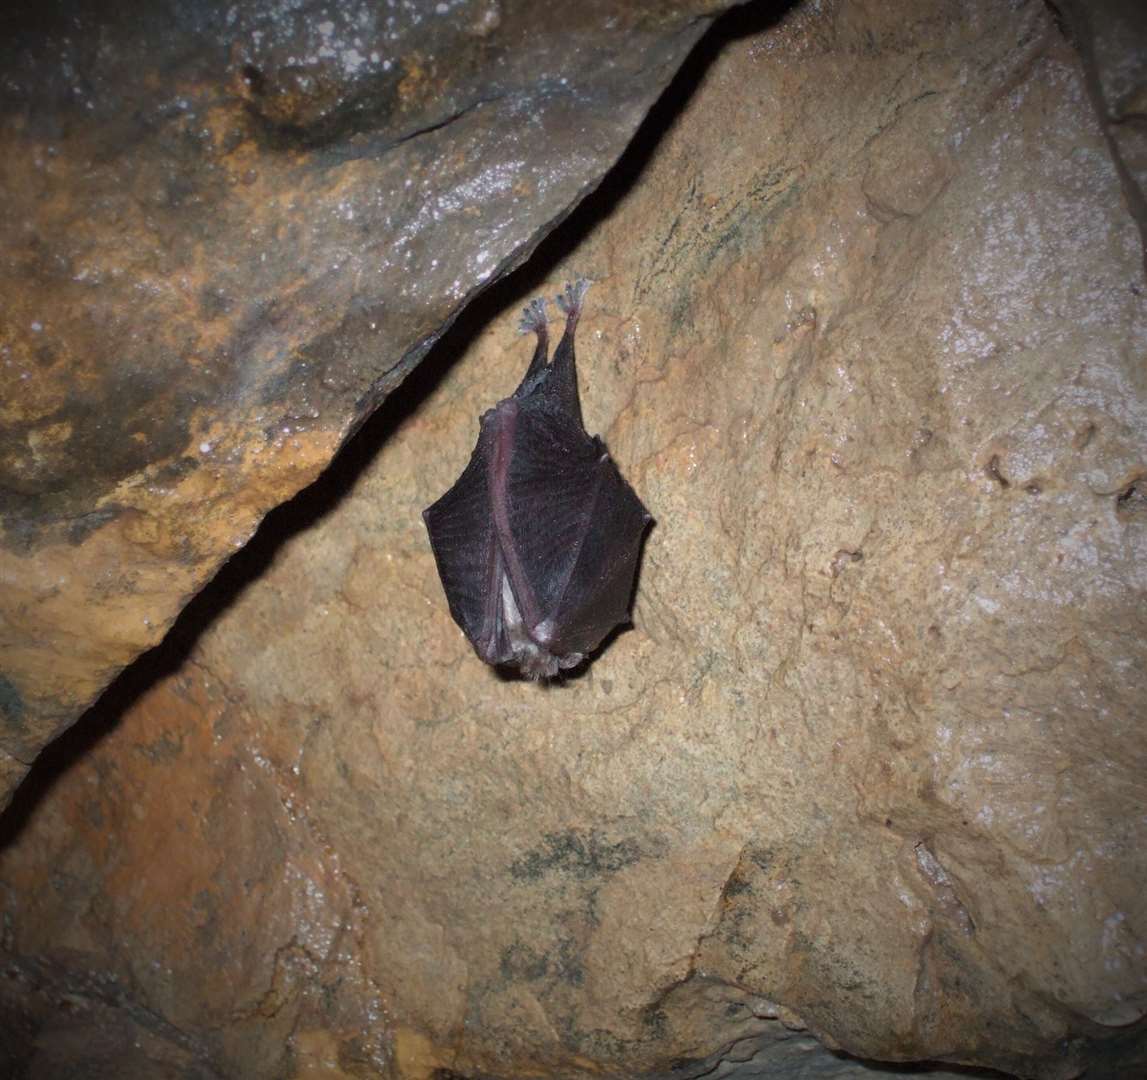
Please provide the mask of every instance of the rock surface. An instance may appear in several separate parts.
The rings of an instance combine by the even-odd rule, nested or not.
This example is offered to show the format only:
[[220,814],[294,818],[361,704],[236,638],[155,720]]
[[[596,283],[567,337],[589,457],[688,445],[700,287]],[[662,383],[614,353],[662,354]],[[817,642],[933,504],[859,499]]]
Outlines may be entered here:
[[1107,135],[1114,162],[1124,181],[1124,197],[1138,221],[1147,247],[1147,69],[1147,6],[1137,0],[1069,0],[1057,14],[1086,61],[1086,84]]
[[719,4],[587,0],[552,20],[541,4],[495,0],[376,2],[182,0],[106,5],[66,0],[57,4],[9,4],[0,15],[0,448],[0,805],[43,745],[69,724],[124,665],[160,638],[187,600],[252,533],[265,512],[314,479],[350,431],[402,380],[471,296],[521,260],[608,170]]
[[[1143,1071],[1147,994],[1143,710],[1147,644],[1147,318],[1142,245],[1077,55],[1042,3],[866,2],[800,6],[772,27],[759,11],[742,13],[685,68],[692,94],[678,115],[667,108],[580,217],[451,336],[315,488],[277,513],[190,610],[149,668],[137,667],[50,756],[13,808],[0,869],[10,1059],[39,1077],[71,1075],[85,1031],[105,1034],[98,1061],[152,1054],[158,1075],[399,1078],[873,1076],[832,1048],[874,1059],[966,1063],[1044,1078],[1131,1076]],[[550,688],[501,679],[478,661],[448,615],[419,515],[468,459],[481,411],[517,384],[530,349],[514,332],[518,305],[578,272],[593,278],[579,346],[584,413],[658,521],[647,547],[632,631],[618,637],[581,676]]]

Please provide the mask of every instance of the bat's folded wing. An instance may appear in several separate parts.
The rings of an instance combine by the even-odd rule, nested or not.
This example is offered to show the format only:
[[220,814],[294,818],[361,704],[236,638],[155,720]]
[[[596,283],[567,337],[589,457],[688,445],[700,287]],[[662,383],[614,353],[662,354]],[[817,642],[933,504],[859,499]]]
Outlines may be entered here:
[[[423,514],[442,583],[452,615],[485,660],[487,653],[496,653],[499,633],[500,593],[502,571],[492,519],[488,486],[489,435],[484,428],[467,467],[454,485]],[[487,662],[501,662],[496,657]]]
[[549,411],[522,409],[517,421],[506,489],[508,520],[512,553],[507,562],[526,620],[533,625],[546,619],[555,608],[566,589],[591,517],[599,478],[596,466],[600,448],[575,421]]
[[515,561],[525,579],[525,589],[515,587],[540,642],[555,655],[590,652],[617,624],[626,621],[642,536],[650,519],[640,501],[618,472],[600,440],[589,437],[575,419],[524,410],[518,421],[508,487],[510,529],[517,560],[509,561],[513,578]]
[[635,493],[621,476],[611,459],[605,457],[598,465],[600,479],[592,514],[566,587],[551,616],[554,628],[550,648],[557,653],[587,653],[593,650],[614,627],[629,621],[629,611],[643,536],[651,519]]

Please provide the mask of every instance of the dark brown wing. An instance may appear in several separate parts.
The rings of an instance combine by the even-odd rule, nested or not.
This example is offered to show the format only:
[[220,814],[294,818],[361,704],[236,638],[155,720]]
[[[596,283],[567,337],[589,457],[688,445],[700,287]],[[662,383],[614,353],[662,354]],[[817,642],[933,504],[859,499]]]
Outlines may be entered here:
[[542,406],[521,408],[517,421],[506,489],[513,556],[506,557],[523,612],[530,606],[531,629],[538,641],[556,654],[591,651],[618,623],[626,621],[637,557],[649,518],[639,500],[618,473],[600,440],[587,436],[578,419]]
[[499,663],[505,658],[498,655],[505,647],[500,620],[499,600],[503,570],[490,508],[488,469],[495,433],[492,423],[484,422],[470,461],[456,483],[438,500],[423,512],[438,570],[452,615],[482,657],[490,663]]
[[509,532],[502,547],[513,549],[507,560],[521,609],[532,628],[552,615],[568,582],[587,529],[596,495],[598,450],[596,442],[571,418],[535,403],[519,409],[507,475],[506,497]]
[[550,616],[553,626],[549,649],[558,654],[591,652],[613,628],[629,620],[629,609],[643,536],[652,519],[604,450],[597,469],[599,478],[596,497],[585,526],[585,534],[564,590]]

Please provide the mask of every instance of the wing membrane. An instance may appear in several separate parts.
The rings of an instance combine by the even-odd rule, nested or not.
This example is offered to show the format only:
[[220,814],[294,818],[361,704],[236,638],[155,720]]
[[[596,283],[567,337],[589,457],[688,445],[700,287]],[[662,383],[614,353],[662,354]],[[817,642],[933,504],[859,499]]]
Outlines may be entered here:
[[484,658],[493,664],[503,659],[489,659],[505,649],[500,623],[501,578],[504,571],[497,545],[491,512],[487,478],[491,436],[488,425],[484,425],[469,463],[455,484],[424,513],[433,551],[452,615]]
[[519,415],[509,470],[507,493],[511,537],[540,621],[551,619],[577,560],[592,516],[600,474],[596,466],[601,446],[583,432],[577,423],[548,409],[523,409]]
[[550,646],[557,653],[591,652],[615,626],[628,620],[637,563],[645,530],[649,517],[639,499],[619,473],[612,460],[606,457],[597,466],[600,482],[591,517],[564,590],[551,616],[556,632]]

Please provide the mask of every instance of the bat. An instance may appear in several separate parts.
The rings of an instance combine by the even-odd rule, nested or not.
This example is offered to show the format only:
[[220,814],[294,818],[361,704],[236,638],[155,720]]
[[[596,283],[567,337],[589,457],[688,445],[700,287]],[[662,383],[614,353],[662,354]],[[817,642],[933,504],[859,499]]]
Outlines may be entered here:
[[525,376],[515,392],[482,415],[477,446],[457,482],[423,514],[450,612],[482,660],[491,665],[516,667],[528,679],[547,679],[582,662],[615,627],[627,621],[644,534],[653,519],[617,469],[600,437],[588,435],[582,421],[575,363],[574,339],[588,282],[580,278],[556,299],[566,318],[562,339],[549,363],[546,305],[539,297],[525,307],[520,332],[536,334],[536,347]]

